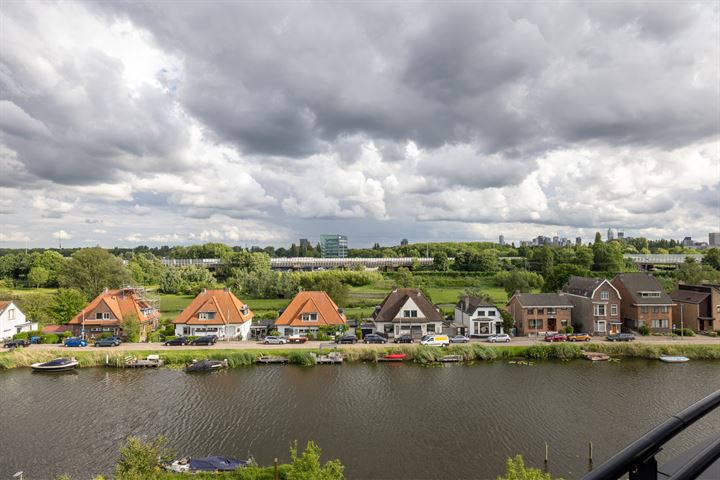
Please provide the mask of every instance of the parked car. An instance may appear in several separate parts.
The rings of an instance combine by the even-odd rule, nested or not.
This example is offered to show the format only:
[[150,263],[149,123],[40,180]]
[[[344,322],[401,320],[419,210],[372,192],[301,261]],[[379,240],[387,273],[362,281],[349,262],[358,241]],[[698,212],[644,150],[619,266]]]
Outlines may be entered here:
[[182,346],[186,345],[190,342],[189,341],[186,337],[182,336],[178,336],[167,341],[163,344],[166,346]]
[[283,345],[283,344],[287,343],[287,339],[285,337],[279,336],[266,336],[263,341],[264,344],[279,344]]
[[205,345],[209,346],[214,345],[217,341],[217,336],[213,335],[207,335],[200,337],[191,341],[190,344],[194,346],[197,345]]
[[115,337],[109,337],[107,338],[102,338],[96,341],[95,340],[94,346],[97,347],[112,347],[119,346],[121,342],[119,338]]
[[591,340],[591,336],[589,334],[585,333],[573,333],[567,335],[567,340],[571,342],[584,341],[588,342]]
[[456,335],[452,337],[450,337],[450,342],[453,343],[467,343],[471,340],[469,338],[463,335]]
[[507,334],[503,333],[501,334],[496,334],[492,335],[487,338],[487,342],[494,343],[502,342],[507,343],[511,341],[511,337]]
[[27,347],[31,344],[28,340],[22,339],[15,339],[17,340],[12,340],[7,342],[4,344],[4,348],[11,348],[9,349],[20,347]]
[[546,335],[544,339],[545,342],[564,342],[568,340],[568,339],[567,335],[558,333],[554,334]]
[[288,337],[288,342],[291,343],[304,343],[308,341],[308,339],[306,336],[296,335],[290,335],[292,336]]
[[607,340],[615,342],[616,341],[632,341],[636,340],[634,334],[630,333],[618,333],[616,334],[611,334],[607,336]]
[[400,335],[402,336],[395,337],[393,341],[395,342],[393,343],[413,343],[414,341],[411,335]]
[[387,342],[387,340],[383,337],[379,335],[375,334],[368,334],[364,336],[363,341],[365,344],[374,343],[383,344]]
[[450,345],[450,338],[446,335],[429,335],[420,341],[421,345],[435,346],[439,346],[444,347]]
[[345,336],[338,337],[335,341],[335,343],[342,344],[353,344],[357,343],[358,339],[355,335],[343,335]]
[[69,338],[64,341],[64,345],[67,347],[87,347],[89,343],[85,340],[79,337],[72,337],[70,338]]

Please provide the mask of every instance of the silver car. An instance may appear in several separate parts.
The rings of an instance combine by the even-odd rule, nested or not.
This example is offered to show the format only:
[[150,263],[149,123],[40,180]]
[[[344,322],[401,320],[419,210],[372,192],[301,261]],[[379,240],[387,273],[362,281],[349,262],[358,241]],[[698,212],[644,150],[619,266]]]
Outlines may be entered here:
[[491,335],[491,336],[487,338],[487,342],[493,343],[502,342],[507,343],[511,341],[511,337],[507,334],[502,333],[504,334],[499,334]]
[[285,337],[277,336],[266,336],[263,342],[265,344],[286,344],[288,341]]
[[450,337],[450,342],[453,343],[467,343],[471,340],[469,338],[463,335],[456,335],[452,337]]

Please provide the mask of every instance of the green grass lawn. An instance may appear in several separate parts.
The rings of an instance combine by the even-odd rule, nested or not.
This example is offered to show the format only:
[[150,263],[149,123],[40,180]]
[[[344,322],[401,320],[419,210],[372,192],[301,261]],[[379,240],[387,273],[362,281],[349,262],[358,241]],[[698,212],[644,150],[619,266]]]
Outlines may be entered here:
[[9,290],[12,295],[22,297],[23,295],[34,294],[40,294],[50,296],[54,294],[58,290],[55,288],[18,288]]

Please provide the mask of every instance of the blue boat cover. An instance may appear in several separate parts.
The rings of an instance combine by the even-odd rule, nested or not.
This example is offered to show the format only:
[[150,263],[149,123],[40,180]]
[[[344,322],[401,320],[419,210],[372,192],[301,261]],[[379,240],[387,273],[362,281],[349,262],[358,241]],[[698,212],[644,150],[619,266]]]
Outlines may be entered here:
[[211,457],[197,458],[191,458],[189,464],[191,470],[206,471],[231,471],[237,468],[247,466],[248,461],[241,460],[220,456],[209,456]]

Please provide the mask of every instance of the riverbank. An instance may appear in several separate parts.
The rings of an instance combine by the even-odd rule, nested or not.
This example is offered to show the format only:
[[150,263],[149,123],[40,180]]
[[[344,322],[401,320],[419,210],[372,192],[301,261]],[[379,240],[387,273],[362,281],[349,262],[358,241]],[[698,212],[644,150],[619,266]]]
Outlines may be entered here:
[[[575,344],[569,343],[539,344],[524,346],[471,343],[443,348],[408,345],[369,347],[337,348],[342,352],[345,362],[376,362],[387,353],[402,353],[406,355],[406,361],[421,364],[434,363],[449,355],[458,355],[466,362],[511,359],[521,357],[533,360],[548,359],[568,360],[581,358],[583,351],[595,351],[618,357],[656,359],[663,355],[682,355],[694,360],[720,360],[720,344],[668,344],[612,343]],[[28,367],[34,363],[47,361],[64,356],[73,356],[80,362],[79,367],[122,366],[127,356],[142,358],[154,353],[160,355],[166,366],[183,366],[195,359],[227,360],[230,367],[252,366],[263,355],[288,357],[288,363],[307,366],[316,365],[314,354],[331,352],[329,348],[316,349],[304,348],[282,349],[275,348],[246,350],[213,348],[184,350],[71,350],[66,348],[48,349],[35,349],[29,348],[0,353],[0,369]]]

